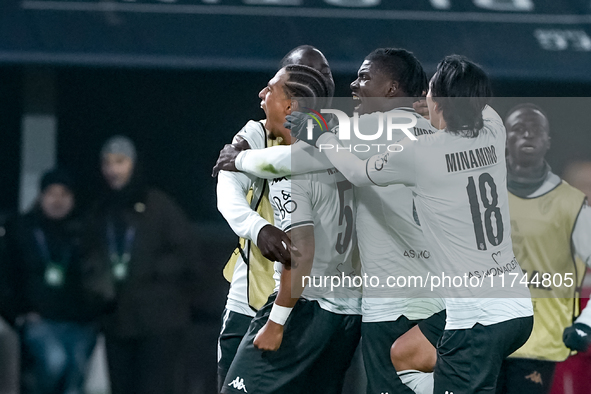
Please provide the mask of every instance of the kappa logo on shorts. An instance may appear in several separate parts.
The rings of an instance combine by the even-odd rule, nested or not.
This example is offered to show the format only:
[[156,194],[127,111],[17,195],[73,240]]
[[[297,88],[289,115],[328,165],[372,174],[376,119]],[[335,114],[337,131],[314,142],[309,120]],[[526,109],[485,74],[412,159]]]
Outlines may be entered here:
[[530,375],[525,376],[525,379],[528,380],[532,381],[534,383],[538,384],[543,385],[543,382],[541,374],[537,371],[533,371]]
[[586,337],[588,334],[585,332],[579,329],[575,329],[576,333],[580,336],[582,337]]
[[244,383],[244,380],[238,377],[237,377],[227,386],[231,386],[238,390],[243,390],[246,394],[247,392],[246,387]]
[[453,394],[453,392],[451,391],[447,391],[446,389],[445,394]]

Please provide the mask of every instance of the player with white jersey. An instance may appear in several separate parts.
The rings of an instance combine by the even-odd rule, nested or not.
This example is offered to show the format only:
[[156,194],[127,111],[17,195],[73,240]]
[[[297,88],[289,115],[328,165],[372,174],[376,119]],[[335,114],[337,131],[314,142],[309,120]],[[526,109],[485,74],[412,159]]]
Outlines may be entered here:
[[[317,392],[339,394],[342,390],[344,378],[360,338],[361,309],[360,301],[361,291],[351,283],[332,289],[325,278],[356,275],[353,263],[353,254],[355,246],[353,190],[350,184],[334,168],[314,173],[303,175],[293,180],[283,177],[270,181],[269,197],[274,209],[276,225],[291,237],[293,247],[292,266],[283,268],[281,264],[276,264],[278,293],[271,296],[267,304],[257,313],[239,347],[222,389],[222,393],[298,393]],[[319,72],[306,66],[291,65],[280,70],[261,94],[262,104],[269,120],[283,118],[299,105],[293,97],[310,97],[318,99],[318,106],[327,101],[327,89],[325,80]],[[267,124],[268,130],[290,143],[289,130],[274,122]]]
[[[444,58],[431,81],[427,98],[431,123],[442,131],[412,139],[406,138],[400,142],[402,149],[397,152],[378,155],[364,161],[345,151],[325,151],[331,161],[355,186],[401,184],[407,185],[413,191],[421,227],[438,266],[434,274],[439,276],[449,297],[446,301],[447,319],[445,330],[439,345],[434,378],[434,393],[477,393],[494,392],[502,360],[526,341],[533,325],[533,311],[528,289],[516,282],[502,287],[500,280],[493,282],[494,277],[503,273],[508,277],[522,272],[512,250],[504,153],[506,134],[501,118],[490,107],[484,108],[491,94],[488,77],[477,65],[462,57],[454,55]],[[316,133],[308,141],[316,145],[340,143],[333,133],[321,133],[315,128]],[[304,135],[302,128],[292,129],[298,135]]]
[[[396,339],[419,321],[443,309],[443,300],[424,298],[422,290],[410,287],[402,288],[383,288],[388,277],[424,276],[432,262],[431,254],[426,245],[415,213],[412,192],[402,185],[393,185],[385,188],[376,186],[355,188],[357,211],[357,229],[363,276],[380,278],[381,283],[375,287],[365,286],[363,290],[363,353],[368,381],[367,393],[398,392],[411,392],[400,381],[390,361],[389,348]],[[433,133],[437,130],[425,119],[412,109],[413,102],[427,87],[427,80],[421,65],[413,55],[404,49],[376,49],[365,60],[358,71],[358,77],[351,85],[352,93],[361,103],[355,110],[359,114],[357,125],[363,135],[373,134],[379,123],[387,120],[389,116],[398,117],[403,116],[403,123],[414,118],[415,126],[408,129],[416,136]],[[236,150],[229,150],[221,155],[218,164],[227,165],[224,169],[245,171],[263,179],[321,170],[332,166],[318,150],[300,143],[290,147],[282,146],[255,151],[246,150],[237,155]],[[346,145],[358,158],[365,159],[383,151],[394,142],[404,138],[405,134],[401,129],[394,129],[390,140],[386,140],[386,132],[381,139],[369,141],[352,132]],[[356,147],[371,146],[367,151]]]
[[[265,304],[274,287],[273,274],[273,261],[287,262],[290,257],[289,251],[282,246],[282,242],[288,245],[290,240],[283,232],[273,225],[273,211],[268,199],[268,180],[241,173],[222,171],[218,175],[217,194],[217,204],[218,208],[234,232],[241,238],[239,246],[234,252],[224,270],[224,275],[231,283],[226,305],[222,317],[222,325],[218,343],[218,385],[220,389],[240,342],[257,310]],[[315,68],[324,75],[329,86],[328,95],[333,96],[334,84],[329,66],[325,57],[318,49],[310,46],[301,46],[290,51],[282,61],[282,66],[290,64],[303,64]],[[268,133],[264,121],[249,121],[234,137],[233,142],[254,150],[276,145],[281,141]]]

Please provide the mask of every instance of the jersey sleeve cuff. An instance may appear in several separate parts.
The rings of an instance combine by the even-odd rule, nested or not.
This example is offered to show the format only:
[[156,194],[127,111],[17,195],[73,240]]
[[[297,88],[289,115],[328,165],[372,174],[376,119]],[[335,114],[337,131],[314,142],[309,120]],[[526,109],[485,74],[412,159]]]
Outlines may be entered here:
[[285,227],[282,231],[287,232],[293,229],[298,227],[309,226],[314,226],[314,224],[313,220],[304,220],[306,221],[295,222],[297,223],[292,223],[286,226]]
[[241,152],[237,155],[237,156],[235,160],[235,166],[237,170],[243,172],[244,170],[242,164],[243,161],[246,154],[247,154],[248,150],[246,150]]
[[250,237],[251,241],[255,243],[256,244],[258,248],[258,236],[262,228],[267,225],[273,225],[270,223],[261,217],[262,218],[258,218],[256,222],[251,226]]
[[581,315],[577,318],[575,322],[584,324],[590,327],[591,327],[591,303],[589,303],[581,313]]

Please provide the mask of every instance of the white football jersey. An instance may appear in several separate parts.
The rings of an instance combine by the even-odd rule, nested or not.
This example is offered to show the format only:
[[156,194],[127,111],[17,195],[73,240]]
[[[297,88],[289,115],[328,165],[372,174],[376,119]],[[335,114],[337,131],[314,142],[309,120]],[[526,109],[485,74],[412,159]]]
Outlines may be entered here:
[[[276,226],[286,232],[298,227],[309,225],[314,226],[315,249],[310,284],[306,287],[302,296],[308,299],[317,300],[322,308],[334,313],[345,314],[361,314],[361,288],[353,286],[352,278],[360,273],[359,262],[354,262],[354,252],[356,248],[354,195],[352,186],[335,168],[300,175],[275,179],[269,182],[270,188],[269,197],[274,209]],[[345,284],[334,287],[331,292],[331,282],[325,282],[323,278],[342,277],[349,277]],[[276,263],[276,283],[278,289],[281,264]]]
[[[357,207],[357,233],[363,274],[370,278],[379,278],[379,282],[373,281],[363,288],[363,322],[396,321],[402,314],[411,320],[423,319],[445,308],[443,299],[429,299],[423,297],[434,296],[419,286],[407,285],[402,287],[392,286],[387,283],[388,278],[419,276],[426,278],[427,273],[432,267],[434,258],[426,244],[414,207],[414,196],[410,189],[402,185],[391,185],[386,187],[370,186],[354,188]],[[340,141],[345,147],[353,146],[352,152],[361,159],[367,159],[378,153],[377,149],[384,151],[389,144],[395,143],[406,137],[401,129],[394,129],[389,142],[385,137],[370,142],[362,140],[351,132],[351,141]],[[402,111],[415,117],[417,121],[415,127],[408,129],[416,136],[435,133],[437,131],[428,120],[419,115],[412,108],[398,108],[385,114],[381,117],[386,120],[389,113],[398,113]],[[378,113],[359,116],[359,130],[367,136],[376,129]],[[372,149],[365,152],[359,152],[364,144],[369,144]]]
[[[431,269],[432,274],[444,279],[447,313],[447,329],[459,329],[470,328],[477,323],[487,325],[533,314],[528,288],[519,284],[501,287],[501,280],[493,280],[499,275],[521,274],[521,270],[512,249],[504,154],[506,133],[501,119],[489,106],[484,112],[484,127],[476,138],[466,138],[443,131],[418,137],[417,141],[405,139],[399,143],[405,148],[399,152],[373,156],[366,163],[367,177],[377,185],[401,183],[411,188],[415,196],[415,204],[422,230],[427,241],[436,269]],[[443,275],[451,278],[458,277],[464,278],[462,283],[447,281]]]

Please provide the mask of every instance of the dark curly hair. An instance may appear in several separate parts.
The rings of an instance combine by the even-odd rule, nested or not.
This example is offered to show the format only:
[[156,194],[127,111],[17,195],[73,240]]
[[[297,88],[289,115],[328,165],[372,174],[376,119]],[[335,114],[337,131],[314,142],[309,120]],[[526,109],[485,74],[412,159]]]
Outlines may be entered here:
[[428,88],[428,80],[421,64],[414,54],[404,49],[394,48],[378,48],[370,53],[365,59],[374,63],[387,75],[394,81],[398,82],[401,89],[410,97],[422,97]]

